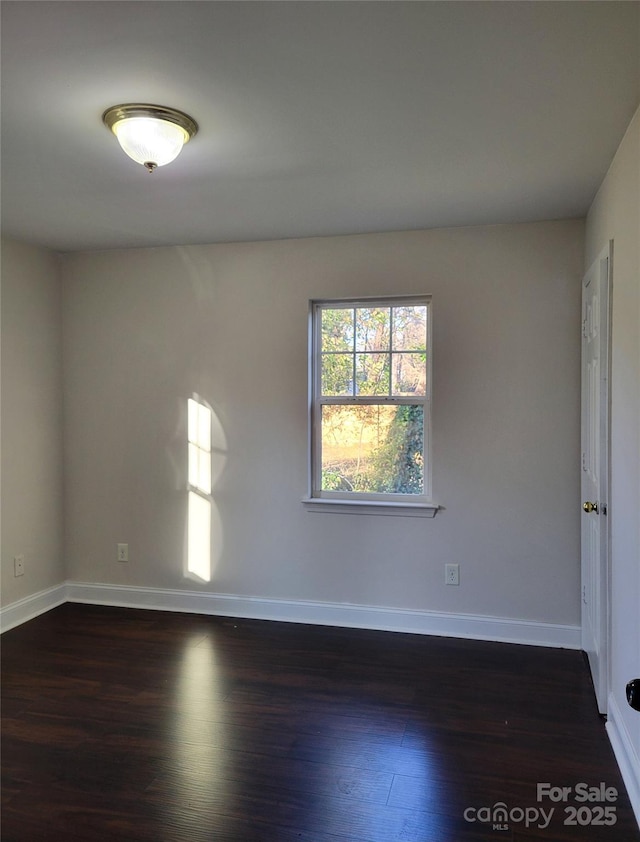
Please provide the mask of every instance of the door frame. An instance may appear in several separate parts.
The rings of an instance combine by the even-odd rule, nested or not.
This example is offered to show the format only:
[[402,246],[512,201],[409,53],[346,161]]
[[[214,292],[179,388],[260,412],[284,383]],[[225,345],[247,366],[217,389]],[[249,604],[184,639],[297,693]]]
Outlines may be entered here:
[[[611,630],[611,577],[610,554],[611,545],[610,490],[611,486],[610,469],[611,438],[610,434],[611,404],[612,293],[613,279],[613,239],[600,252],[583,277],[581,288],[581,457],[581,504],[582,500],[582,474],[585,462],[584,438],[585,420],[585,399],[583,373],[583,339],[585,335],[585,326],[583,322],[585,282],[590,275],[597,272],[600,285],[599,318],[599,350],[600,372],[599,383],[600,415],[598,497],[600,524],[600,537],[597,582],[589,582],[590,567],[585,563],[582,522],[581,523],[581,628],[582,648],[587,652],[599,712],[606,716],[609,691],[611,687],[611,663],[610,652]],[[591,659],[596,657],[596,653],[588,652],[585,644],[586,632],[585,628],[588,609],[585,597],[596,584],[599,590],[597,623],[600,637],[600,651],[598,655],[598,669],[594,671]],[[607,268],[606,275],[602,271],[602,265],[605,260]],[[581,505],[581,517],[585,517]]]

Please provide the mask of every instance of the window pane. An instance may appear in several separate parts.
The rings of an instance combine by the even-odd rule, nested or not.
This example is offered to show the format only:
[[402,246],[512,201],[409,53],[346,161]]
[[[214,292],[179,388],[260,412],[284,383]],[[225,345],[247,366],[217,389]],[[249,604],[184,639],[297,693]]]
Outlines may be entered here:
[[361,406],[323,405],[321,425],[322,490],[368,493],[387,493],[420,494],[424,493],[424,417],[422,405],[399,406],[385,405]]
[[390,385],[390,359],[389,354],[356,354],[356,386],[358,395],[389,395]]
[[393,351],[417,351],[426,350],[427,330],[427,309],[425,305],[419,306],[393,307]]
[[321,387],[323,395],[340,396],[349,395],[353,394],[353,354],[322,354],[322,370],[321,374],[322,380]]
[[426,395],[426,353],[394,353],[392,357],[392,394],[397,396],[404,395]]
[[357,308],[356,313],[356,351],[384,351],[389,350],[390,322],[390,308]]
[[321,309],[321,348],[322,352],[337,351],[353,351],[354,323],[354,309]]

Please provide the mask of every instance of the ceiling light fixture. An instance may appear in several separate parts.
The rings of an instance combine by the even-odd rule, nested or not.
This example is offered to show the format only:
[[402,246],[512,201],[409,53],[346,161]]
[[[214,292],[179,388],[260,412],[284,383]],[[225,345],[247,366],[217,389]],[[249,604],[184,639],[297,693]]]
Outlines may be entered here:
[[190,140],[199,130],[195,121],[183,112],[167,107],[148,104],[130,103],[111,107],[104,112],[102,119],[106,126],[113,131],[125,153],[135,161],[143,165],[150,172],[173,161],[179,154],[184,144]]

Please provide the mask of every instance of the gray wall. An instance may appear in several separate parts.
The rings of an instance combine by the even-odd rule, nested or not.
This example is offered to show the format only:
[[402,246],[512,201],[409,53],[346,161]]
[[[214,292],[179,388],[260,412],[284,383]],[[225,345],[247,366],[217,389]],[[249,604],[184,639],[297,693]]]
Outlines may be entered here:
[[[62,441],[61,302],[58,258],[43,249],[2,241],[2,303],[1,326],[2,377],[1,388],[1,454],[2,500],[1,576],[2,604],[6,605],[62,582],[65,578],[62,547],[63,510]],[[25,575],[19,578],[14,577],[13,557],[20,554],[25,556]]]
[[[570,624],[579,624],[579,361],[580,286],[583,258],[583,221],[542,223],[246,244],[199,246],[77,254],[64,257],[64,329],[67,574],[71,580],[282,598],[457,612]],[[311,513],[300,503],[307,490],[307,319],[309,298],[432,293],[434,340],[433,490],[444,509],[435,519]],[[208,586],[184,578],[186,499],[185,402],[195,391],[211,404],[223,429],[224,468],[214,488],[214,575]],[[461,563],[461,587],[444,587],[444,563]],[[130,543],[130,563],[115,561],[115,542]]]

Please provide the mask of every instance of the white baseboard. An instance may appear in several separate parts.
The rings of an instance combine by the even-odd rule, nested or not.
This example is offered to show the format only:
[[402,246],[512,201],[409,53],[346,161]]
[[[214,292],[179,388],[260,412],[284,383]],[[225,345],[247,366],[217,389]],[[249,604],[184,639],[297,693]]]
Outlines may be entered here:
[[492,617],[345,604],[296,601],[188,591],[71,582],[67,584],[69,601],[75,602],[247,618],[355,628],[362,628],[525,644],[574,649],[581,649],[580,630],[578,626],[562,625]]
[[67,601],[73,602],[235,617],[356,628],[362,628],[565,648],[581,649],[579,626],[542,623],[514,619],[336,603],[297,601],[189,591],[74,582],[68,582],[32,595],[0,609],[0,630],[4,632]]
[[610,693],[608,701],[608,717],[606,727],[607,731],[636,819],[640,827],[640,759],[629,734],[614,695]]
[[0,632],[3,633],[67,601],[67,587],[65,583],[38,592],[1,608],[0,613]]

